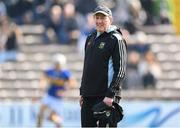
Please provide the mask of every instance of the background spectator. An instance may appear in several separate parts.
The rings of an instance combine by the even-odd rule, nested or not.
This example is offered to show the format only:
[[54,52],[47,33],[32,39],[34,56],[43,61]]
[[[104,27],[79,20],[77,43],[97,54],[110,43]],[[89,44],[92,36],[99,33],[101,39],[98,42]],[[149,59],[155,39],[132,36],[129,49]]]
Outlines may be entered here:
[[62,43],[69,44],[75,42],[77,42],[77,40],[79,37],[79,31],[78,24],[75,17],[76,16],[75,7],[72,3],[66,3],[63,8],[63,29],[62,29],[63,31],[59,33],[61,35],[59,35],[62,39]]
[[55,41],[54,38],[58,40],[58,42],[62,42],[62,37],[61,39],[60,33],[63,32],[63,22],[62,15],[63,11],[62,13],[62,9],[59,5],[55,5],[51,7],[50,10],[49,14],[47,18],[47,20],[48,21],[44,22],[45,30],[45,34],[44,41],[45,43],[49,43],[51,40],[52,42]]
[[77,43],[79,53],[83,54],[84,52],[85,41],[87,36],[95,29],[94,18],[93,14],[92,13],[88,13],[90,14],[87,14],[85,22],[84,26],[83,24],[80,30],[80,35],[78,41],[78,45]]
[[132,51],[128,53],[128,59],[127,72],[127,76],[125,82],[125,84],[123,86],[124,89],[141,89],[143,88],[142,83],[142,78],[140,74],[139,75],[138,67],[140,60],[140,54],[138,52]]
[[84,16],[91,12],[95,9],[96,6],[97,8],[97,4],[98,4],[96,0],[77,0],[76,5],[76,11]]
[[3,17],[1,16],[6,16],[7,14],[7,10],[5,5],[3,1],[0,1],[0,16]]
[[16,61],[16,59],[18,48],[18,43],[22,42],[23,40],[22,34],[20,30],[16,24],[10,21],[8,17],[6,16],[2,17],[0,18],[2,18],[0,24],[0,62],[11,61]]
[[152,87],[154,88],[156,84],[156,80],[162,75],[162,72],[159,64],[156,59],[154,55],[151,51],[147,51],[149,52],[145,53],[145,58],[141,60],[140,64],[139,62],[139,68],[138,66],[139,72],[141,75],[143,79],[143,84],[145,88]]

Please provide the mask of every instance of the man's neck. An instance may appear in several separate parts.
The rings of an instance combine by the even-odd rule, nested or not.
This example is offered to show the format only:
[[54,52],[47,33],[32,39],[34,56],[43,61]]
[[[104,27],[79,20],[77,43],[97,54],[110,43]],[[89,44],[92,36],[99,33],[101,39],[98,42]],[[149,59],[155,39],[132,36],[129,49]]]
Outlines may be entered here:
[[102,32],[98,31],[97,30],[97,34],[96,37],[100,36],[102,33],[107,32],[110,27],[110,25],[106,30]]
[[103,32],[98,32],[97,30],[96,38],[100,36],[102,33]]

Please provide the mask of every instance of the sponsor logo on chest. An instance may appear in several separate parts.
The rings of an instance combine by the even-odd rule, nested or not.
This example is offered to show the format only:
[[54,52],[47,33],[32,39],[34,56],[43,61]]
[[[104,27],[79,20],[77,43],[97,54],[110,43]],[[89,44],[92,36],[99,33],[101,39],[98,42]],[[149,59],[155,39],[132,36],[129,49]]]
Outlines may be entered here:
[[105,45],[105,42],[101,42],[98,47],[99,49],[103,49]]

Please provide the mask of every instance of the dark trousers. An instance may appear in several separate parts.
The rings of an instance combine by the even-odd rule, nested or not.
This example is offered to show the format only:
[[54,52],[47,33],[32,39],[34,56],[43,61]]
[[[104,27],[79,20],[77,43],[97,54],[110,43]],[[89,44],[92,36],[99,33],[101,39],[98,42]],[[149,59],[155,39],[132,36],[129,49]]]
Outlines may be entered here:
[[[105,127],[107,126],[107,122],[99,121],[94,118],[92,108],[94,105],[100,102],[105,98],[103,97],[83,97],[83,103],[81,109],[81,126],[84,127]],[[109,124],[109,127],[117,127],[117,124]]]

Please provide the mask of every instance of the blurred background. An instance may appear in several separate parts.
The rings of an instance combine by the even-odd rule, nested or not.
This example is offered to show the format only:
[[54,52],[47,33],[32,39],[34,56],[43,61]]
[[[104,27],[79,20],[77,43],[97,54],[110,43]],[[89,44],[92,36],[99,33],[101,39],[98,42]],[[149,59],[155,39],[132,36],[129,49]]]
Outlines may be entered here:
[[[127,42],[128,48],[128,63],[127,76],[124,82],[123,87],[121,104],[124,109],[125,116],[118,126],[129,127],[180,127],[180,93],[180,35],[180,0],[0,0],[0,127],[35,127],[36,123],[37,113],[39,109],[40,100],[46,89],[41,87],[40,82],[42,72],[52,65],[52,57],[54,54],[61,53],[67,57],[67,68],[70,70],[77,81],[77,86],[65,93],[63,113],[64,118],[63,127],[80,127],[80,109],[78,100],[79,96],[79,90],[83,66],[85,37],[94,29],[93,17],[92,12],[97,5],[104,4],[112,10],[114,19],[113,23],[121,28],[123,35]],[[44,126],[55,127],[45,119]]]

